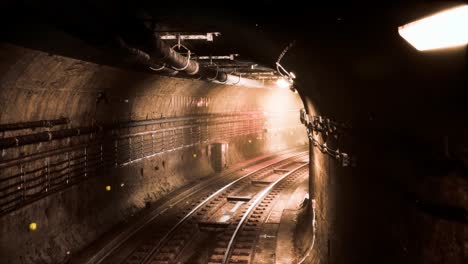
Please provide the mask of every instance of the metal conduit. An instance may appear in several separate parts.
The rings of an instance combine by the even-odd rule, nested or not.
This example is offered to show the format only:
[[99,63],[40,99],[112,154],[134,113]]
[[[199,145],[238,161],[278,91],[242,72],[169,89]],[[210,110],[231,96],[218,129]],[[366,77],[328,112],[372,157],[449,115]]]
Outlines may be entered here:
[[196,61],[190,58],[190,56],[184,56],[174,50],[170,45],[165,42],[157,35],[153,34],[151,38],[151,48],[147,51],[150,57],[155,60],[160,61],[176,70],[184,71],[187,74],[193,76],[197,76],[205,80],[212,81],[224,84],[239,85],[258,88],[263,87],[262,83],[252,79],[242,78],[239,76],[228,74],[217,69],[203,67]]
[[161,65],[161,64],[154,61],[150,56],[150,55],[143,51],[142,50],[131,47],[125,43],[125,41],[119,37],[117,37],[117,41],[120,48],[122,50],[126,53],[126,57],[128,57],[131,61],[144,65],[153,70],[172,75],[174,75],[178,73],[179,72],[171,68],[165,67],[165,65]]
[[182,71],[188,75],[197,78],[222,84],[232,85],[236,85],[254,88],[261,88],[265,86],[262,83],[256,80],[246,78],[236,75],[229,74],[218,69],[209,68],[201,66],[198,62],[194,60],[189,56],[185,56],[176,51],[168,44],[162,40],[156,35],[152,35],[150,47],[145,51],[127,45],[123,39],[117,36],[117,41],[119,46],[126,54],[129,59],[137,63],[145,66],[154,71],[164,73],[171,75],[175,75]]
[[184,56],[177,52],[169,45],[163,41],[160,37],[153,34],[151,38],[151,47],[148,53],[150,57],[158,61],[160,61],[176,70],[180,70],[184,72],[189,75],[194,75],[198,73],[200,69],[200,65],[194,60],[192,60],[188,57]]
[[36,121],[24,122],[5,124],[0,124],[0,132],[18,130],[27,129],[31,129],[45,127],[52,127],[60,125],[64,125],[69,123],[69,120],[66,118],[58,118],[60,119],[42,120]]
[[[239,114],[211,114],[194,116],[184,117],[165,118],[159,119],[149,120],[133,121],[108,125],[99,125],[87,127],[73,128],[42,132],[3,138],[0,139],[0,150],[15,147],[37,143],[83,135],[87,135],[93,133],[105,132],[113,129],[160,124],[165,123],[190,121],[195,124],[197,120],[205,120],[207,123],[209,118],[224,118],[232,116],[245,116],[248,118],[263,118],[263,113],[259,112],[243,112]],[[232,122],[231,118],[228,122]]]

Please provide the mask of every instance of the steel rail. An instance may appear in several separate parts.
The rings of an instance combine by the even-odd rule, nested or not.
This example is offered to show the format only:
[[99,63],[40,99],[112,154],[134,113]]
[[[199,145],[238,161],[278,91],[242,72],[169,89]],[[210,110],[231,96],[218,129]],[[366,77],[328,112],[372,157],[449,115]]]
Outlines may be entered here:
[[301,165],[287,173],[282,176],[263,190],[255,199],[251,205],[248,208],[239,222],[227,246],[226,251],[222,260],[221,264],[227,264],[231,256],[234,245],[237,239],[238,234],[241,228],[252,212],[257,206],[274,187],[284,179],[289,176],[303,168],[308,167],[308,163],[304,163],[306,164]]
[[230,187],[248,177],[260,171],[279,163],[289,159],[294,159],[309,152],[305,151],[298,154],[288,158],[286,158],[277,162],[258,169],[247,174],[233,181],[221,188],[216,191],[195,207],[189,212],[178,222],[162,237],[156,245],[142,261],[141,263],[149,263],[151,259],[165,240],[178,228],[187,221],[189,217],[190,217],[199,209],[205,205],[215,197]]
[[[172,199],[162,204],[156,209],[154,211],[155,213],[150,216],[139,221],[137,227],[127,231],[124,231],[90,258],[84,263],[88,264],[96,264],[101,263],[109,256],[119,247],[132,236],[163,214],[166,211],[176,205],[185,200],[187,196],[186,195],[197,193],[209,186],[213,184],[213,182],[207,184],[197,185],[189,189],[182,192]],[[231,171],[228,170],[226,174],[220,178],[217,179],[216,183],[221,181],[235,173],[239,172],[243,168],[237,168]],[[265,157],[258,161],[252,163],[246,164],[246,167],[254,166],[262,162],[267,162],[269,158]],[[290,150],[280,154],[279,156],[286,155],[293,153],[297,151],[296,149]],[[285,159],[278,161],[279,163]],[[267,166],[277,163],[277,162],[274,163]]]

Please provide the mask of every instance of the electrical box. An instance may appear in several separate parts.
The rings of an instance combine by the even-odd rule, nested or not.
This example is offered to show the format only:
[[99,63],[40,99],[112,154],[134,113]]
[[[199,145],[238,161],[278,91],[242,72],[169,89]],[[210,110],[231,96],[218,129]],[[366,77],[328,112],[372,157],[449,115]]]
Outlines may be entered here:
[[221,142],[217,142],[210,145],[210,158],[213,169],[217,172],[219,172],[223,170],[223,169],[227,167],[228,149],[228,143]]

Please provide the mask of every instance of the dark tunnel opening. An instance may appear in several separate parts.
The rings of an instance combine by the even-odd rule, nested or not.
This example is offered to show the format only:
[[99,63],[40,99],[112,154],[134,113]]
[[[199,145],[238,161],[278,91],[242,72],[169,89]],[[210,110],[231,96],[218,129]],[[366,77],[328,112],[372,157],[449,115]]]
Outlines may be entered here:
[[212,1],[155,2],[151,1],[49,1],[7,1],[2,7],[0,45],[0,263],[390,263],[465,263],[467,250],[467,194],[466,161],[467,145],[466,98],[468,55],[466,43],[455,48],[420,51],[398,31],[400,27],[427,15],[467,4],[459,1],[392,1],[388,3],[345,2],[317,3],[311,6],[300,1],[239,1],[231,4]]

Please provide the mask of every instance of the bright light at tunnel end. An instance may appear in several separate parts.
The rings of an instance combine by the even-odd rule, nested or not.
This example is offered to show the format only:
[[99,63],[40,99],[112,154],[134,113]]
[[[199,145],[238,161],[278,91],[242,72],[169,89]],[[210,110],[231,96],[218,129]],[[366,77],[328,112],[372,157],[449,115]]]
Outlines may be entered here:
[[399,27],[398,30],[400,36],[402,37],[419,51],[465,46],[468,42],[468,5],[463,5],[440,12],[433,15],[410,23]]

